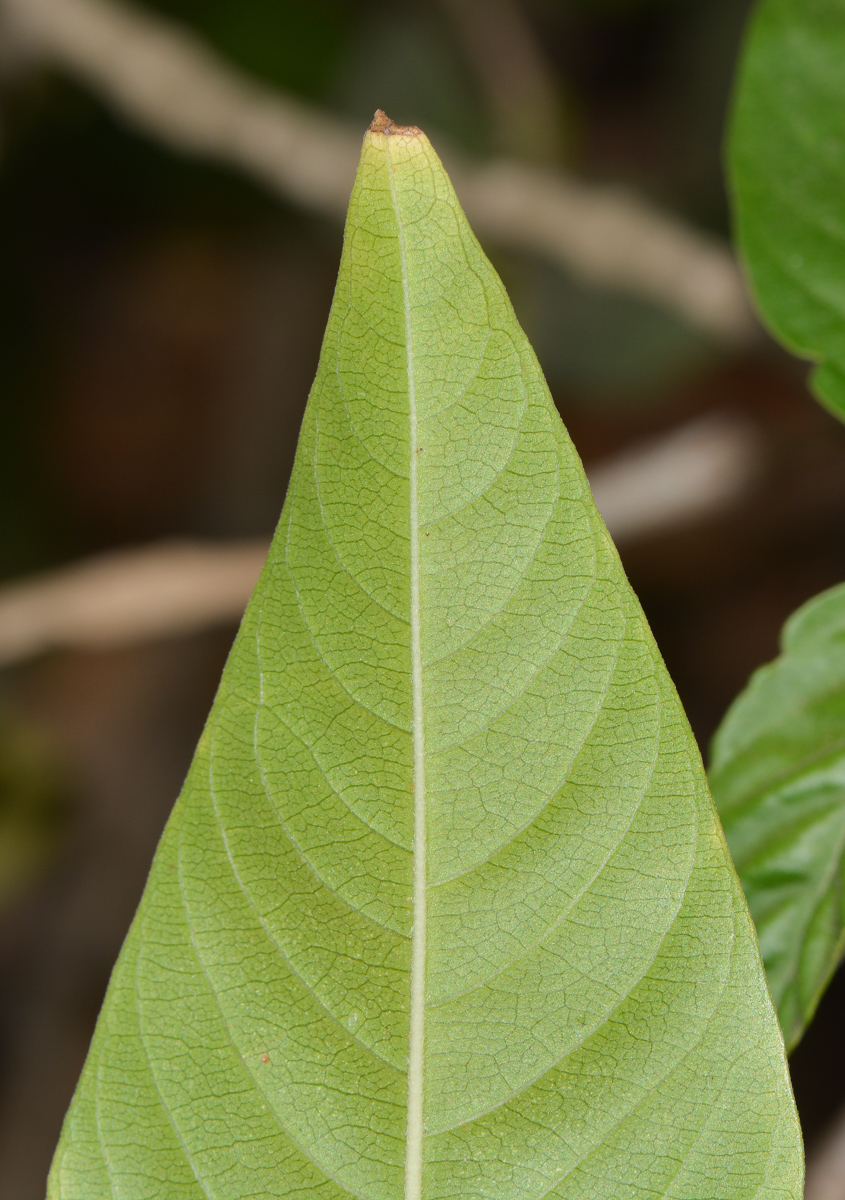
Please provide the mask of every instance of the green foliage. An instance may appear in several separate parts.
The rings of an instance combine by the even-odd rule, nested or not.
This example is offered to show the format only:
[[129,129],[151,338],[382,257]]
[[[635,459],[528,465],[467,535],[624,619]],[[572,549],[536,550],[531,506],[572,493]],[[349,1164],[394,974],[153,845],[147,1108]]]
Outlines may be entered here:
[[716,351],[705,336],[665,310],[642,299],[587,285],[540,259],[507,260],[503,272],[511,297],[554,390],[556,385],[568,393],[568,403],[588,405],[594,410],[629,409],[665,404],[667,393],[716,360]]
[[[782,657],[758,672],[730,710],[714,741],[711,784],[756,925],[769,981],[788,1047],[799,1041],[843,952],[843,850],[845,846],[845,588],[836,588],[802,607],[784,627]],[[845,419],[845,220],[841,200],[845,179],[845,135],[841,115],[845,101],[845,6],[841,0],[762,0],[753,19],[740,72],[730,144],[730,162],[739,240],[763,315],[785,346],[818,363],[812,380],[817,396],[837,415]]]
[[845,209],[841,203],[845,183],[845,6],[841,0],[763,0],[753,21],[740,72],[730,147],[730,162],[738,235],[761,311],[778,337],[796,353],[819,363],[812,379],[818,397],[841,417],[845,417]]
[[271,4],[263,0],[183,0],[144,0],[145,4],[198,33],[225,58],[260,80],[316,98],[326,85],[352,34],[356,9],[352,0],[285,0]]
[[765,987],[753,932],[681,707],[592,500],[583,473],[499,280],[470,232],[445,175],[424,135],[392,129],[367,135],[350,211],[340,277],[280,526],[114,977],[50,1178],[52,1200],[271,1197],[478,1197],[798,1199],[801,1193],[800,1143],[778,1027]]
[[67,813],[51,751],[33,729],[4,717],[0,718],[0,911],[18,895],[19,891],[36,878],[55,851],[67,822]]
[[729,711],[714,741],[710,779],[729,844],[756,924],[767,975],[788,1046],[794,1046],[801,1037],[845,948],[845,661],[845,588],[844,584],[812,600],[793,615],[784,627],[781,657],[757,672]]

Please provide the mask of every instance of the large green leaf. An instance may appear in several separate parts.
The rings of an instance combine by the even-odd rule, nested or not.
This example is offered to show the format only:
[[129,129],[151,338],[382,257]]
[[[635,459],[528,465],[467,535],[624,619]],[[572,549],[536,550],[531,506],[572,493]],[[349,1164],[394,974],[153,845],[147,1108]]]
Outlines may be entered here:
[[748,913],[709,797],[696,746],[530,349],[424,135],[378,120],[366,138],[350,211],[340,277],[282,521],[112,983],[51,1175],[50,1196],[64,1200],[280,1197],[377,1200],[688,1198],[798,1200],[802,1157],[782,1046]]
[[799,1041],[845,948],[845,623],[845,588],[844,584],[812,600],[791,617],[784,628],[781,657],[757,672],[729,711],[714,741],[710,779],[729,843],[755,921],[770,986],[788,1046]]
[[820,363],[812,378],[816,393],[839,417],[845,417],[845,207],[842,202],[845,180],[845,4],[842,0],[762,0],[752,23],[739,77],[729,154],[739,242],[750,273],[759,306],[777,336],[796,353]]

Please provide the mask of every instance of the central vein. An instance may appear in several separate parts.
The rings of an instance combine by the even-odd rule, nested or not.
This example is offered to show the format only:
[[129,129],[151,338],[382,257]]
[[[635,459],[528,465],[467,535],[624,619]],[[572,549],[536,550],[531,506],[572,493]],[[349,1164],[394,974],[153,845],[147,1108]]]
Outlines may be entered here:
[[420,555],[418,497],[418,429],[407,255],[403,223],[399,208],[387,134],[387,164],[393,205],[396,215],[401,265],[405,323],[409,409],[410,459],[409,476],[410,540],[410,614],[412,697],[413,711],[412,724],[414,771],[413,904],[410,982],[410,1014],[405,1178],[405,1200],[422,1200],[425,1003],[426,922],[426,807],[422,669],[420,622]]

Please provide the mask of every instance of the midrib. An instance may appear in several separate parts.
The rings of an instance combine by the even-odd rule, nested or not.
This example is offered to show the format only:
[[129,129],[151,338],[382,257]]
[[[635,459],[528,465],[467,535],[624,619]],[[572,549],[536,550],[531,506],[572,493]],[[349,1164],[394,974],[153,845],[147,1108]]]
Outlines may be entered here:
[[397,224],[404,304],[409,410],[410,465],[409,470],[410,544],[410,604],[413,756],[414,764],[413,898],[407,1112],[405,1171],[405,1200],[422,1200],[425,1004],[426,906],[426,809],[422,671],[420,624],[420,558],[418,504],[418,438],[412,330],[407,258],[404,229],[396,193],[394,173],[390,159],[390,135],[385,135],[387,171]]

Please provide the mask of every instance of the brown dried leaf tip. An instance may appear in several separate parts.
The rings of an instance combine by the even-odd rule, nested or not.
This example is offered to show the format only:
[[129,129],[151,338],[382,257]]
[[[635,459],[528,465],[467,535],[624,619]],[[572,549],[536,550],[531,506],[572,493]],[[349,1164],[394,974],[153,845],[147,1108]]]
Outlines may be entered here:
[[394,135],[417,136],[422,132],[417,126],[401,126],[394,123],[383,110],[377,109],[368,131],[372,133],[380,133],[389,136]]

